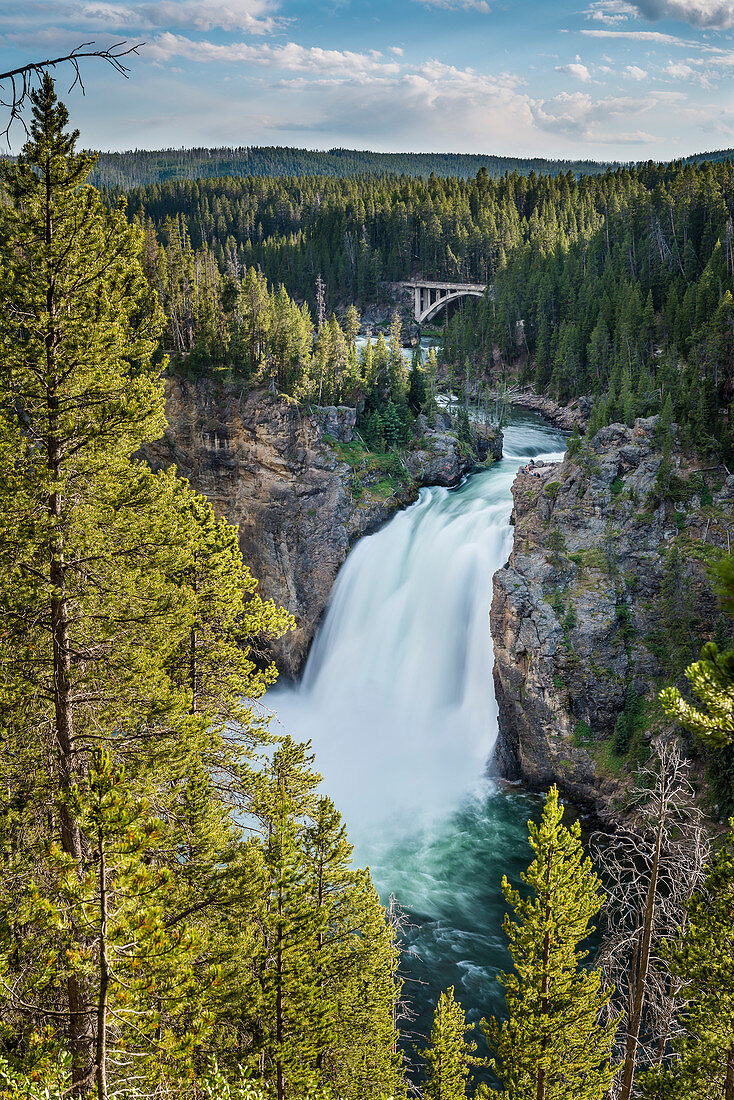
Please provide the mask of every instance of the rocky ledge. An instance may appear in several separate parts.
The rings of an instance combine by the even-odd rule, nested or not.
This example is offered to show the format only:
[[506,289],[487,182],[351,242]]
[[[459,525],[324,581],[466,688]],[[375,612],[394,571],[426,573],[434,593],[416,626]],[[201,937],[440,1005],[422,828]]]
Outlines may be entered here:
[[506,396],[510,404],[522,408],[527,408],[541,413],[543,417],[556,427],[562,430],[571,432],[576,425],[583,431],[587,423],[593,406],[592,398],[582,396],[571,401],[566,405],[560,405],[551,398],[534,392],[514,392],[510,391]]
[[208,380],[189,381],[172,377],[166,384],[167,431],[163,439],[146,449],[146,457],[155,469],[175,464],[180,475],[211,500],[216,512],[239,526],[239,540],[245,561],[259,580],[262,594],[288,609],[296,618],[296,629],[275,645],[273,655],[282,672],[294,678],[301,670],[337,574],[355,540],[372,531],[416,498],[419,486],[426,484],[454,485],[477,463],[501,455],[501,433],[475,432],[471,447],[461,446],[442,413],[431,427],[424,421],[419,425],[420,437],[396,462],[389,476],[354,461],[355,409],[346,407],[310,409],[307,415],[294,401]]
[[542,790],[555,781],[566,795],[603,817],[612,812],[615,798],[634,762],[617,757],[612,750],[615,724],[630,697],[654,696],[656,681],[665,675],[666,645],[687,643],[685,638],[670,643],[671,623],[689,624],[692,637],[712,636],[719,611],[704,568],[718,548],[725,548],[734,512],[734,479],[723,467],[704,469],[673,445],[669,467],[660,472],[664,461],[656,437],[657,418],[636,421],[634,427],[611,425],[584,443],[577,455],[518,476],[513,487],[514,546],[508,564],[495,575],[491,622],[495,656],[494,676],[499,710],[500,732],[496,762],[500,773]]

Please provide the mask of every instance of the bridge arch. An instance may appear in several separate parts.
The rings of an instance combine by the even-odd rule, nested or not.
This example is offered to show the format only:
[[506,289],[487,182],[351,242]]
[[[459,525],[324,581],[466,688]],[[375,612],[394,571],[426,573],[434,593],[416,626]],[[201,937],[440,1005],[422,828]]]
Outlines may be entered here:
[[415,320],[419,325],[429,320],[449,303],[465,297],[473,297],[482,298],[487,288],[485,284],[478,284],[439,282],[415,279],[410,282],[405,282],[399,285],[410,289],[413,295],[414,313]]
[[461,290],[459,291],[451,292],[440,298],[433,304],[427,307],[417,319],[418,323],[422,324],[427,322],[437,315],[443,308],[451,302],[468,297],[482,298],[485,291],[473,290]]

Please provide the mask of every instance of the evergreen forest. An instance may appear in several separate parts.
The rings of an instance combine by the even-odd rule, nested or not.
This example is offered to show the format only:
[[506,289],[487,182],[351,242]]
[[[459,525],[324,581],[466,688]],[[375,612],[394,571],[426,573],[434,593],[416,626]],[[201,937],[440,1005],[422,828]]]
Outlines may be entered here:
[[[617,168],[426,157],[260,150],[91,156],[83,152],[47,73],[33,94],[28,139],[20,156],[0,166],[0,736],[0,1096],[5,1100],[405,1100],[477,1100],[733,1099],[734,1088],[734,831],[707,831],[688,763],[677,746],[652,749],[628,795],[629,830],[591,845],[551,787],[529,828],[529,863],[519,882],[502,881],[510,966],[500,977],[505,1009],[471,1028],[453,987],[445,989],[411,1073],[401,1038],[407,996],[400,961],[400,921],[381,902],[368,870],[357,868],[339,808],[323,793],[312,747],[270,726],[260,700],[278,676],[262,645],[294,627],[292,615],[260,595],[232,527],[174,468],[153,472],[140,453],[166,430],[164,376],[206,377],[309,407],[342,404],[354,408],[365,447],[391,456],[435,414],[437,389],[460,390],[459,442],[465,444],[470,402],[481,392],[526,385],[560,403],[590,398],[589,436],[607,424],[657,414],[663,452],[677,422],[683,447],[716,462],[729,462],[734,446],[734,167],[729,159]],[[727,648],[734,608],[733,555],[722,553],[710,567],[727,629],[686,669],[690,692],[668,687],[660,706],[704,750],[727,751],[734,739],[734,654]],[[404,362],[406,329],[387,285],[416,276],[487,283],[486,296],[449,317],[438,353]],[[387,304],[387,330],[361,344],[362,312]]]

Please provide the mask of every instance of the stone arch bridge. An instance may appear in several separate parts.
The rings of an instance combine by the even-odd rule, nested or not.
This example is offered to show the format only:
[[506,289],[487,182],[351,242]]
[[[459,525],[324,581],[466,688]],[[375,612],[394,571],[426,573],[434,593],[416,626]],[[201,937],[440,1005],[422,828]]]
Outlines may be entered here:
[[487,288],[484,284],[465,284],[416,280],[401,282],[400,286],[412,290],[414,298],[414,316],[417,323],[422,324],[428,321],[449,303],[464,297],[473,297],[482,298]]

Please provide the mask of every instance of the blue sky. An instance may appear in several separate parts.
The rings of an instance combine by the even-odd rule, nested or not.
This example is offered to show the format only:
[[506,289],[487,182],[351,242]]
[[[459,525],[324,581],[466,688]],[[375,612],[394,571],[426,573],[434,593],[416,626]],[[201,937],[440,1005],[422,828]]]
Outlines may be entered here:
[[72,76],[64,70],[58,84],[86,145],[104,149],[260,144],[463,152],[621,159],[664,159],[693,152],[734,146],[734,0],[334,0],[0,0],[2,69],[62,52],[91,38],[100,46],[122,39],[144,42],[128,82],[96,61],[85,66],[86,95],[66,91]]

